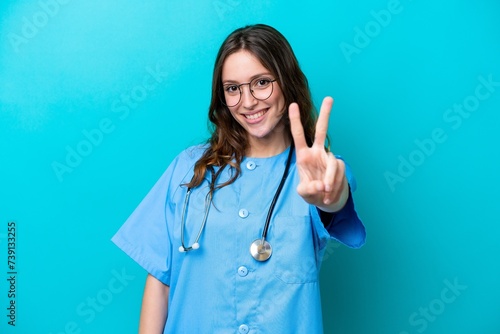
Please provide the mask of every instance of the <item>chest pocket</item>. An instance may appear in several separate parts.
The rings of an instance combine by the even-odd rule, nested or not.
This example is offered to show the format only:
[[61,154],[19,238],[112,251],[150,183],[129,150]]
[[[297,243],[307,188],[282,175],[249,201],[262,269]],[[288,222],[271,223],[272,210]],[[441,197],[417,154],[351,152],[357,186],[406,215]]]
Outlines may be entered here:
[[274,218],[272,225],[272,240],[269,241],[273,247],[273,251],[272,258],[275,263],[275,269],[274,273],[276,277],[285,283],[290,284],[300,284],[317,282],[319,271],[316,252],[313,239],[313,233],[311,225],[310,217],[306,216],[300,217],[295,216],[289,217],[278,217]]

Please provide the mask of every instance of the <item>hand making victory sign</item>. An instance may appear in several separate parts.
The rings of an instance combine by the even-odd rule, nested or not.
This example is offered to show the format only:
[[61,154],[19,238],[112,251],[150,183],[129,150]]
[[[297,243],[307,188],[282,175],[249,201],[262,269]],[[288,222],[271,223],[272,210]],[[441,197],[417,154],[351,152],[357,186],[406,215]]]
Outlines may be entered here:
[[349,189],[345,174],[345,165],[343,161],[336,158],[332,152],[327,152],[324,146],[328,128],[328,123],[333,101],[332,97],[326,97],[323,101],[318,119],[316,125],[315,138],[312,146],[308,147],[305,139],[303,127],[300,118],[300,112],[297,103],[292,103],[289,108],[289,114],[292,136],[295,144],[296,152],[296,162],[300,178],[300,182],[297,188],[297,192],[307,202],[326,212],[336,212],[343,208],[349,196]]

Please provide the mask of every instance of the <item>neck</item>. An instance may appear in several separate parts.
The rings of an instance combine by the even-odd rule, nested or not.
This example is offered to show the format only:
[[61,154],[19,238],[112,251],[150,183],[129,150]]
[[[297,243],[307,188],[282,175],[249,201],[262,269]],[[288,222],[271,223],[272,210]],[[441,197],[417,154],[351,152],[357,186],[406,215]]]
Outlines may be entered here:
[[287,149],[291,142],[290,138],[284,136],[278,140],[274,140],[272,143],[263,139],[261,140],[250,139],[250,144],[246,154],[248,157],[261,158],[271,157],[279,154],[283,152]]

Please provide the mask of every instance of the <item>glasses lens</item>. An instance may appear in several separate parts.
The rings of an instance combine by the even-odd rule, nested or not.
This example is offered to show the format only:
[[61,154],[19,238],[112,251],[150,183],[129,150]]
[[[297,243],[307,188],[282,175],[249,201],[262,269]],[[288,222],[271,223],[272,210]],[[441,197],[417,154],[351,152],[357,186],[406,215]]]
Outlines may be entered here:
[[268,99],[271,95],[273,91],[273,80],[269,78],[265,77],[255,78],[250,84],[251,90],[252,95],[257,99],[260,100],[264,100]]
[[238,85],[224,85],[223,88],[225,105],[229,107],[233,107],[239,103],[241,97],[241,93],[240,88]]
[[248,85],[251,93],[254,98],[258,100],[266,100],[272,95],[273,91],[273,84],[274,80],[267,77],[260,77],[253,80],[249,83],[240,84],[240,85],[233,84],[223,85],[223,97],[222,101],[227,107],[231,107],[235,106],[240,102],[242,93],[242,85]]

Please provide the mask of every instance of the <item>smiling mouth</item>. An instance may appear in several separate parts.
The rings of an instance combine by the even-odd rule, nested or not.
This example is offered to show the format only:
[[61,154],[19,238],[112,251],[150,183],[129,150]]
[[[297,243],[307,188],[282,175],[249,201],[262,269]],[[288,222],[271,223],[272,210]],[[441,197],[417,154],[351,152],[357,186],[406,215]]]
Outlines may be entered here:
[[265,114],[267,113],[268,109],[265,109],[253,114],[248,114],[242,115],[247,119],[252,120],[257,119],[261,117]]

